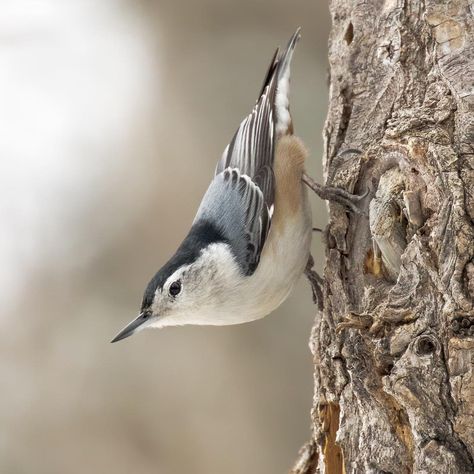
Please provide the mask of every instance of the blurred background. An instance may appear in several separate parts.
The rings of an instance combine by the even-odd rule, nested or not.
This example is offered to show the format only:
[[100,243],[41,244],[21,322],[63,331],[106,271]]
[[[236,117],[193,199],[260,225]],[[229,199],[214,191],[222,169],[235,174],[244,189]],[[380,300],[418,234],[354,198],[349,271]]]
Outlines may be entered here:
[[[145,332],[112,346],[108,341],[136,315],[146,283],[172,253],[187,232],[201,198],[213,174],[215,164],[242,118],[251,110],[275,47],[284,45],[297,26],[304,27],[292,68],[292,108],[296,129],[311,151],[309,172],[321,182],[321,133],[326,111],[327,38],[330,24],[326,2],[308,1],[203,0],[197,1],[147,0],[2,0],[0,7],[0,367],[0,472],[7,474],[157,473],[161,474],[284,473],[291,466],[301,445],[308,439],[312,393],[312,364],[307,342],[315,313],[308,284],[303,279],[291,297],[270,317],[247,325],[224,327],[184,327]],[[326,224],[325,204],[312,198],[315,226]],[[313,251],[321,269],[320,235],[314,234]]]

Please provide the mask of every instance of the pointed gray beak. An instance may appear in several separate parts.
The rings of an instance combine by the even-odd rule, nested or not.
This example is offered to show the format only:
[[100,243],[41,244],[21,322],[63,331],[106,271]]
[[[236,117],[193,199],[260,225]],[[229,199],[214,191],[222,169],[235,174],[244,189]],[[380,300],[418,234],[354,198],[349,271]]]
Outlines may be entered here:
[[136,319],[131,322],[121,331],[117,335],[111,342],[112,343],[117,342],[130,336],[139,331],[139,327],[141,329],[145,328],[142,325],[150,319],[151,313],[147,312],[142,312]]

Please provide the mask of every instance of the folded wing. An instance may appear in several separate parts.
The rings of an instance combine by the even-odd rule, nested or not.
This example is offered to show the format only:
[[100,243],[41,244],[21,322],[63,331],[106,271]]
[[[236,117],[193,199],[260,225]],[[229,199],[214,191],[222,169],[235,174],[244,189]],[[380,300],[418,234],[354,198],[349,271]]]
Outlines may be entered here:
[[243,272],[248,275],[255,271],[270,227],[274,204],[275,188],[273,169],[276,142],[281,135],[292,132],[291,117],[289,113],[289,82],[291,58],[299,36],[299,28],[292,37],[285,51],[280,55],[277,49],[265,78],[261,93],[253,110],[242,122],[217,165],[214,179],[205,195],[194,221],[207,220],[217,224],[231,247],[235,257]]

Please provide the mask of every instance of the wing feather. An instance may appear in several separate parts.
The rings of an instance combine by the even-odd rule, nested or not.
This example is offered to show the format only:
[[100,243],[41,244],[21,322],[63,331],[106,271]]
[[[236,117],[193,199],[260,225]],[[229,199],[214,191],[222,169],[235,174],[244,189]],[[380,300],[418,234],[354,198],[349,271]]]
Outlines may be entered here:
[[261,252],[270,228],[275,196],[275,181],[273,169],[276,142],[279,136],[292,131],[291,118],[288,111],[289,73],[290,62],[299,34],[299,28],[290,40],[286,49],[281,55],[276,51],[266,75],[260,95],[251,113],[243,120],[223,154],[217,165],[214,178],[202,202],[195,220],[208,219],[218,222],[245,274],[252,274],[259,262]]

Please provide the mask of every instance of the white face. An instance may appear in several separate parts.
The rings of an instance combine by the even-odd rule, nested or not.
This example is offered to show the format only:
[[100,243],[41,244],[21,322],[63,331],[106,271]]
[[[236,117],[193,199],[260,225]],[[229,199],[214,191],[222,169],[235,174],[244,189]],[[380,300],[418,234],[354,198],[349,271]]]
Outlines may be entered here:
[[151,308],[152,314],[146,327],[159,327],[190,324],[206,325],[221,324],[220,316],[230,296],[229,292],[233,292],[237,282],[242,278],[240,271],[227,245],[223,244],[212,244],[202,252],[199,258],[193,263],[179,268],[167,279],[162,288],[156,290]]
[[[242,299],[239,292],[244,278],[227,244],[221,243],[212,244],[203,251],[195,262],[181,266],[168,277],[164,284],[156,288],[151,304],[148,302],[149,287],[154,284],[152,280],[148,286],[144,298],[142,310],[138,317],[127,325],[111,342],[119,341],[149,327],[159,328],[169,326],[190,324],[199,325],[223,325],[244,322],[240,316]],[[237,314],[237,318],[228,317],[233,314]]]

